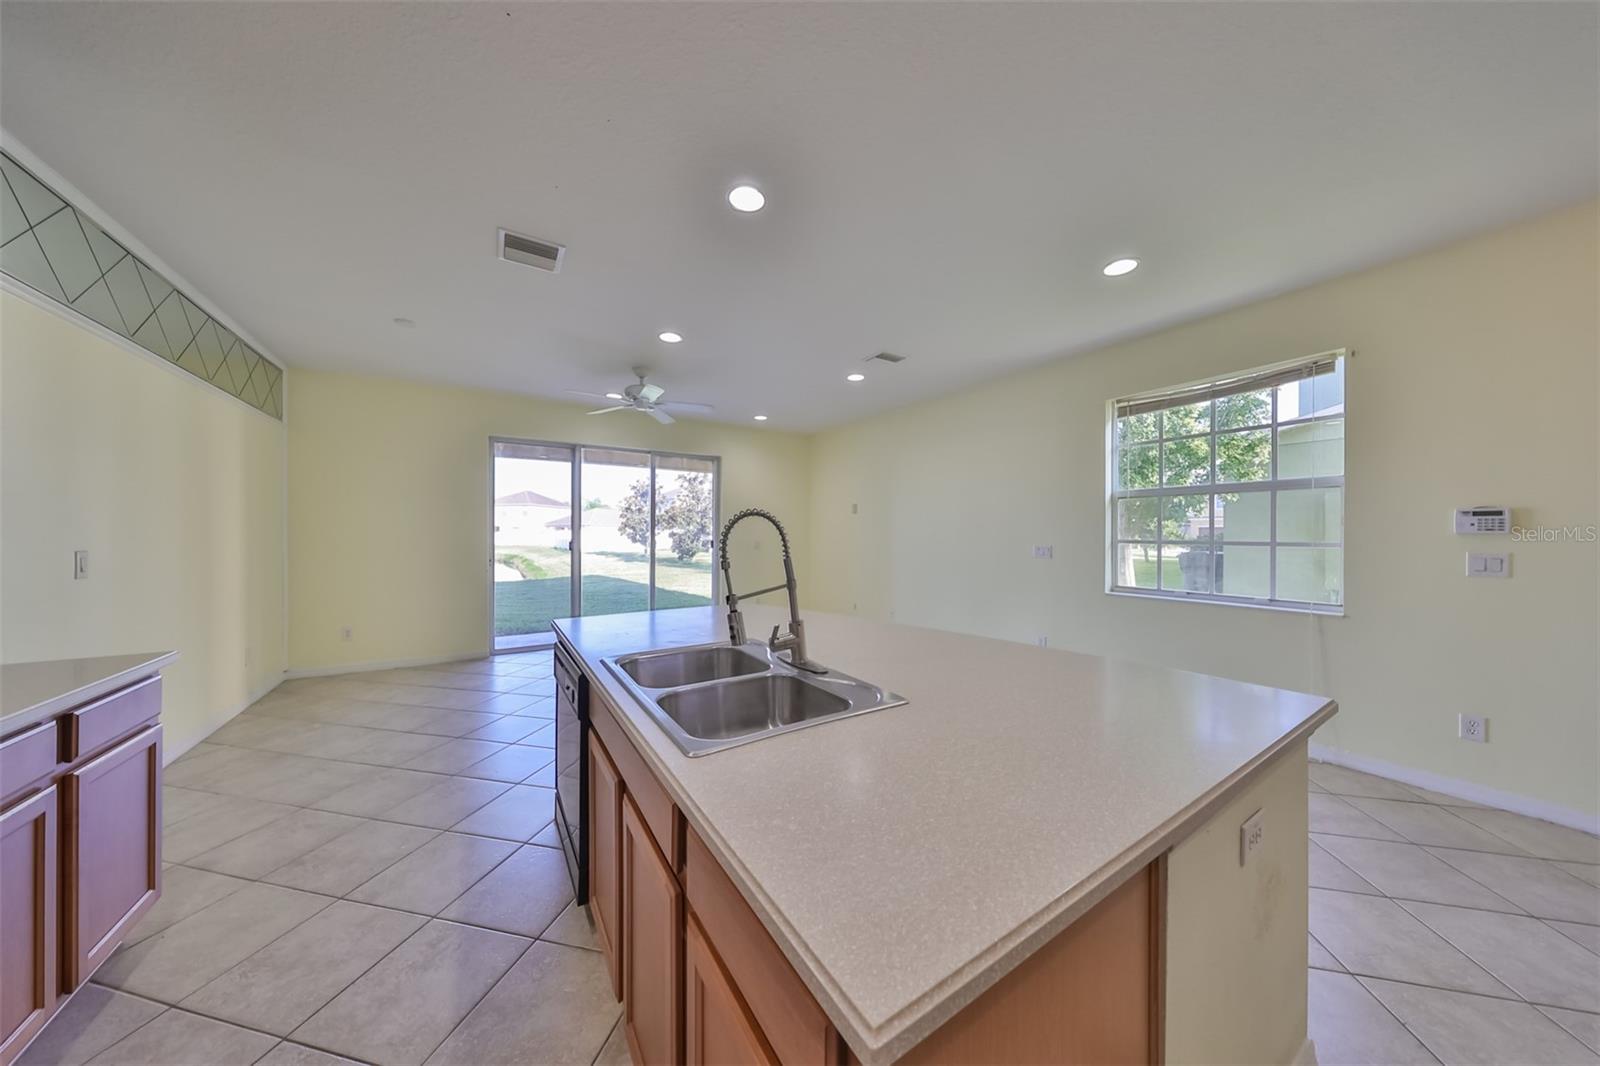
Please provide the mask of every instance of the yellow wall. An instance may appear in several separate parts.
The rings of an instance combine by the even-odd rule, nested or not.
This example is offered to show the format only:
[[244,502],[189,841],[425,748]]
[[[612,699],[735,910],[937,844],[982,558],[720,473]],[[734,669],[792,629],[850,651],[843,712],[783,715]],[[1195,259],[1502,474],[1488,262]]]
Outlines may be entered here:
[[[1509,537],[1457,537],[1450,530],[1454,507],[1507,503],[1520,526],[1588,525],[1597,522],[1597,210],[1593,202],[1441,249],[826,432],[813,440],[810,604],[828,609],[1063,646],[1332,695],[1343,710],[1315,739],[1344,753],[1500,791],[1594,820],[1600,801],[1597,783],[1597,546],[1594,542],[1512,543]],[[1248,608],[1113,597],[1104,591],[1106,406],[1108,399],[1341,347],[1357,351],[1348,368],[1346,617],[1326,618]],[[1512,552],[1512,580],[1467,580],[1462,559],[1467,548]],[[1481,746],[1455,739],[1458,711],[1490,715],[1490,742]],[[1053,544],[1052,560],[1033,559],[1035,544]]]
[[[22,298],[0,293],[0,482],[5,487],[0,519],[0,659],[10,662],[176,649],[181,658],[166,670],[164,717],[169,760],[208,734],[280,678],[284,665],[284,425],[178,370],[137,354]],[[73,551],[89,552],[89,577],[72,580]]]
[[[631,412],[590,418],[583,407],[510,394],[296,369],[289,381],[290,434],[289,445],[290,668],[302,670],[480,654],[489,648],[489,438],[495,436],[721,455],[723,517],[747,506],[766,507],[804,534],[809,513],[807,439],[794,434],[687,420],[666,427]],[[755,588],[782,580],[773,534],[748,523],[741,527],[731,551],[737,588]],[[796,561],[802,586],[816,578],[803,555],[803,534]],[[352,629],[352,640],[341,640],[343,627]]]

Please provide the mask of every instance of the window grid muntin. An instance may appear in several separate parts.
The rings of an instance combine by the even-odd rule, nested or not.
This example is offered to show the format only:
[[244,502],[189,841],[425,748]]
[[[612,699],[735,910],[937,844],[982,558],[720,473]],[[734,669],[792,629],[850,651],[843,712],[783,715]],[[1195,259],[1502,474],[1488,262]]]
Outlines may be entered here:
[[[1155,440],[1130,441],[1127,448],[1156,446],[1156,485],[1134,489],[1122,487],[1122,452],[1126,449],[1118,435],[1118,419],[1113,405],[1113,489],[1111,499],[1111,534],[1112,590],[1174,598],[1265,606],[1282,606],[1319,612],[1342,612],[1344,607],[1343,560],[1340,556],[1340,602],[1278,598],[1278,548],[1312,548],[1343,551],[1345,474],[1278,479],[1282,429],[1305,425],[1346,420],[1345,402],[1341,401],[1338,410],[1279,421],[1279,387],[1269,388],[1269,423],[1217,429],[1216,397],[1207,400],[1209,431],[1167,437],[1166,408],[1155,411]],[[1268,597],[1238,596],[1215,592],[1216,513],[1219,495],[1268,492],[1269,540],[1229,540],[1222,543],[1238,547],[1268,548]],[[1340,541],[1278,540],[1278,493],[1313,488],[1339,489],[1340,506]],[[1270,429],[1269,476],[1264,481],[1218,483],[1217,478],[1218,437]],[[1213,562],[1207,579],[1208,592],[1165,588],[1164,548],[1170,543],[1192,548],[1204,544]],[[1166,443],[1199,439],[1210,439],[1210,481],[1204,485],[1166,485]],[[1165,536],[1163,498],[1209,495],[1206,540],[1169,541]],[[1155,548],[1155,588],[1121,584],[1116,568],[1118,549],[1121,544]],[[1120,500],[1156,497],[1155,540],[1121,537],[1116,506]],[[1192,402],[1173,405],[1179,407],[1197,406]],[[1339,368],[1344,357],[1339,355],[1334,365]]]

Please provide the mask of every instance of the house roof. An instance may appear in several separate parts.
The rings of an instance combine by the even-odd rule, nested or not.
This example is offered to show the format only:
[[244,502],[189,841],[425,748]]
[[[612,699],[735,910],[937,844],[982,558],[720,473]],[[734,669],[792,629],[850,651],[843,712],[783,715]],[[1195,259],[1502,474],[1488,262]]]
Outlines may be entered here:
[[495,498],[495,506],[529,506],[552,507],[568,507],[566,502],[557,500],[529,490],[523,490]]

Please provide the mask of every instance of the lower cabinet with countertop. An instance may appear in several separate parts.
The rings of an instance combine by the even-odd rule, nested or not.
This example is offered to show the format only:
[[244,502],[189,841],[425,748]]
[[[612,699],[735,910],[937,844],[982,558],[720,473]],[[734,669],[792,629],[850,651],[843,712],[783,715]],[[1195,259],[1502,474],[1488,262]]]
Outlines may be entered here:
[[[638,1063],[1109,1063],[1306,1061],[1307,737],[1338,710],[1331,699],[1085,654],[816,612],[806,619],[813,659],[902,695],[905,703],[708,752],[685,748],[659,722],[669,712],[625,683],[634,656],[680,648],[687,664],[728,640],[724,615],[710,606],[557,620],[557,659],[586,698],[586,796],[588,898],[632,1057]],[[747,612],[755,632],[786,619],[781,609],[752,605]],[[1250,853],[1238,846],[1244,824],[1266,827]],[[749,680],[713,680],[728,692]]]
[[153,906],[160,893],[161,781],[160,668],[175,656],[167,653],[0,666],[4,705],[0,721],[0,1066],[10,1066],[72,992],[82,985],[126,937],[129,928]]
[[[852,1063],[857,1059],[701,837],[690,827],[620,726],[614,709],[599,685],[589,686],[589,874],[591,914],[623,1012],[624,1033],[633,1060],[639,1064]],[[979,996],[902,1058],[901,1062],[956,1063],[980,1061],[1112,1063],[1159,1061],[1159,861],[1137,873],[1056,938]]]

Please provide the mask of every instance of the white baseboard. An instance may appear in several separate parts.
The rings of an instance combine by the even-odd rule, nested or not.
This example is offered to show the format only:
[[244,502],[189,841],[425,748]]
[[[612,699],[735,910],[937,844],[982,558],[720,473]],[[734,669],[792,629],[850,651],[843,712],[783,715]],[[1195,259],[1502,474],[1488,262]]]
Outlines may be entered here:
[[283,674],[283,679],[294,679],[383,670],[425,666],[474,658],[487,658],[493,653],[485,650],[436,656],[382,661],[372,661],[320,667],[288,669]]
[[1318,1066],[1318,1062],[1314,1042],[1308,1037],[1303,1043],[1299,1051],[1293,1059],[1292,1066]]
[[168,765],[202,742],[213,733],[277,687],[283,679],[281,675],[271,678],[256,688],[241,702],[231,707],[225,717],[208,732],[181,745],[168,743],[167,737],[163,737],[163,766]]
[[1477,803],[1543,820],[1600,836],[1600,816],[1510,792],[1337,749],[1313,742],[1309,746],[1309,755],[1313,759],[1373,774]]

